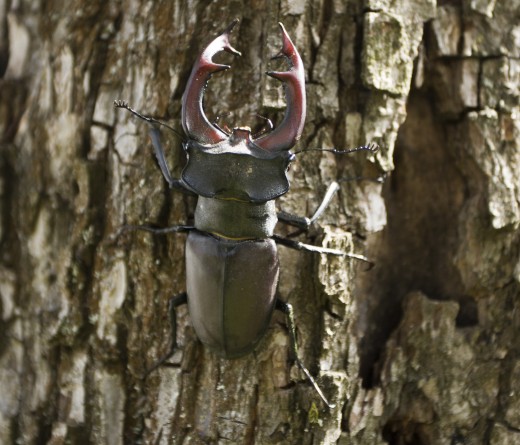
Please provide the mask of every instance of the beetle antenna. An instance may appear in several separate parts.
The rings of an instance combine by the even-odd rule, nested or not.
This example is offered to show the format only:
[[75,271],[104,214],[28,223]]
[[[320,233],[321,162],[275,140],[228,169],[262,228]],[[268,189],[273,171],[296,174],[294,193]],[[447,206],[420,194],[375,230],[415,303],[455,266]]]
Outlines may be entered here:
[[376,153],[379,149],[379,146],[375,143],[370,143],[370,144],[350,149],[339,149],[331,148],[333,149],[313,148],[308,148],[304,149],[294,152],[295,155],[301,153],[309,151],[314,151],[331,152],[337,154],[348,154],[360,151],[368,151],[372,153]]
[[167,128],[175,134],[185,143],[185,138],[179,131],[167,124],[163,122],[153,118],[145,116],[141,114],[135,110],[130,107],[126,101],[120,100],[114,100],[114,107],[119,108],[125,109],[132,113],[132,114],[145,121],[149,124],[153,126],[162,126]]

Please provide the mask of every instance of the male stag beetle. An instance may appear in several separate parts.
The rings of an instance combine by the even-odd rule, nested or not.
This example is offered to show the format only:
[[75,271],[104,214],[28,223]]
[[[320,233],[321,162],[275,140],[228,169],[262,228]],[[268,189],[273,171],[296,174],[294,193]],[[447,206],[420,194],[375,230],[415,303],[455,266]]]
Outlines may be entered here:
[[[286,315],[292,352],[297,363],[326,405],[332,407],[298,355],[292,306],[277,298],[277,285],[279,274],[277,243],[299,250],[351,257],[368,262],[365,257],[331,249],[309,245],[275,235],[273,231],[278,220],[306,230],[322,213],[339,187],[336,181],[332,183],[318,209],[311,218],[294,216],[284,212],[276,212],[274,200],[287,192],[289,188],[287,169],[296,156],[289,151],[302,135],[306,112],[306,95],[303,63],[284,27],[280,24],[283,42],[281,52],[273,58],[285,57],[290,69],[284,72],[267,72],[269,76],[284,82],[287,106],[283,122],[273,130],[255,139],[249,127],[235,127],[230,134],[215,124],[210,123],[203,110],[203,96],[206,85],[212,74],[231,67],[211,61],[214,55],[222,51],[240,55],[229,43],[230,32],[239,20],[235,20],[226,30],[206,47],[195,63],[182,99],[182,126],[189,139],[182,144],[188,158],[180,179],[173,179],[167,166],[163,149],[159,137],[159,126],[171,127],[160,121],[144,116],[132,109],[124,101],[115,101],[116,108],[124,108],[151,124],[151,140],[162,173],[169,186],[198,196],[193,226],[175,226],[164,229],[155,229],[144,226],[135,227],[157,233],[189,232],[186,243],[186,291],[170,300],[170,315],[172,327],[171,350],[149,372],[171,357],[176,347],[176,307],[187,303],[192,323],[199,340],[224,358],[237,358],[252,352],[265,334],[274,310],[280,310]],[[376,151],[378,146],[371,145],[349,150],[332,150],[338,154],[361,150]]]

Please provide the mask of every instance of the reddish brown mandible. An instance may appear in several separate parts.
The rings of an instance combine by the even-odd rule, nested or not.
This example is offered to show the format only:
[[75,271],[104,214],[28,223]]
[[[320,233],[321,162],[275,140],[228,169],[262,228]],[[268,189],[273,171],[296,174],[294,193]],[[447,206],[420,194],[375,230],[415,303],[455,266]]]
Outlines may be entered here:
[[[182,123],[185,133],[192,139],[202,144],[212,145],[227,140],[231,136],[208,121],[203,109],[203,94],[208,81],[213,73],[224,70],[229,69],[230,65],[217,64],[211,60],[218,52],[225,51],[238,56],[242,54],[232,47],[229,40],[231,31],[238,22],[237,18],[226,30],[206,47],[194,65],[182,101]],[[288,150],[295,145],[301,136],[305,120],[306,110],[305,78],[303,64],[300,56],[282,24],[279,23],[282,33],[283,42],[281,51],[274,58],[285,57],[289,64],[289,70],[284,72],[266,72],[270,76],[283,82],[285,88],[287,107],[283,122],[273,130],[255,140],[253,139],[254,144],[265,150],[273,152]]]

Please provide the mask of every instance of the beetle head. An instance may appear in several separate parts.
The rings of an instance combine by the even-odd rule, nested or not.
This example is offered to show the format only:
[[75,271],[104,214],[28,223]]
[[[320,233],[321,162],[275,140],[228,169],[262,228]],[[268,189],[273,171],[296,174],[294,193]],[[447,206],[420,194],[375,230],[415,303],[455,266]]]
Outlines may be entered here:
[[284,57],[289,63],[289,70],[284,72],[267,72],[270,76],[284,83],[287,105],[284,118],[280,125],[269,132],[255,139],[248,127],[237,127],[229,134],[211,123],[206,117],[203,107],[203,94],[208,81],[213,73],[231,68],[230,66],[215,63],[211,60],[218,52],[226,51],[236,55],[241,55],[229,42],[230,32],[239,21],[235,20],[225,31],[208,45],[194,64],[182,101],[182,125],[189,139],[185,147],[188,154],[188,162],[182,174],[183,181],[198,194],[208,197],[237,199],[252,202],[264,202],[278,197],[288,191],[286,171],[290,162],[294,157],[289,151],[301,137],[305,120],[306,104],[304,70],[302,60],[282,24],[279,24],[282,32],[282,49],[274,58]]

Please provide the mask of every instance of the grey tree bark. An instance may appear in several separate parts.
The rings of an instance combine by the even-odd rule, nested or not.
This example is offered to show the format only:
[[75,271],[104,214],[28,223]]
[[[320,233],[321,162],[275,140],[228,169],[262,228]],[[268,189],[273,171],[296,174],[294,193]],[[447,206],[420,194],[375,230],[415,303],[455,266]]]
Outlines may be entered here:
[[[182,1],[102,0],[59,2],[8,0],[0,3],[0,444],[168,444],[511,445],[520,443],[520,264],[519,260],[520,190],[520,1],[472,0],[380,0]],[[263,73],[277,64],[268,60],[280,48],[278,21],[283,22],[302,55],[307,73],[308,117],[300,147],[347,148],[374,140],[382,147],[377,156],[340,156],[315,152],[301,154],[291,171],[291,191],[278,202],[280,209],[303,215],[312,214],[331,180],[389,174],[384,185],[367,180],[342,182],[339,195],[302,241],[365,254],[376,264],[371,271],[349,260],[280,249],[280,296],[294,305],[302,358],[337,408],[327,412],[290,357],[285,319],[277,314],[256,353],[230,362],[216,357],[197,341],[185,309],[179,311],[178,339],[181,347],[170,363],[143,380],[141,376],[169,347],[167,300],[184,289],[184,235],[154,236],[139,231],[115,236],[122,225],[149,223],[160,227],[190,221],[196,201],[168,189],[155,163],[145,125],[111,106],[114,99],[126,99],[136,108],[180,128],[180,100],[196,54],[236,16],[242,20],[232,39],[244,57],[232,60],[232,70],[211,79],[204,106],[211,117],[230,112],[224,119],[230,125],[262,126],[257,113],[279,121],[285,108],[283,91]],[[179,139],[164,133],[169,165],[178,177],[184,161]]]

